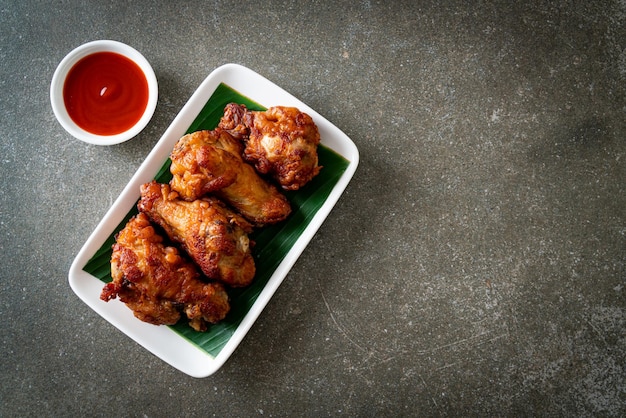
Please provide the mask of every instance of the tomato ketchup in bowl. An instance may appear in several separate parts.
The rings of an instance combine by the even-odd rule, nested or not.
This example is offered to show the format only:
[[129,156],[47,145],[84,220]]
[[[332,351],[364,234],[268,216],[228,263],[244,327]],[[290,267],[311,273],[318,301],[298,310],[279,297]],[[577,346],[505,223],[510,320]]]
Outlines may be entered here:
[[121,143],[135,136],[147,125],[155,110],[158,96],[158,86],[156,77],[149,63],[139,52],[127,45],[116,41],[100,40],[85,44],[70,52],[61,62],[54,73],[50,91],[52,108],[58,120],[67,132],[75,137],[88,143],[99,145],[111,145]]

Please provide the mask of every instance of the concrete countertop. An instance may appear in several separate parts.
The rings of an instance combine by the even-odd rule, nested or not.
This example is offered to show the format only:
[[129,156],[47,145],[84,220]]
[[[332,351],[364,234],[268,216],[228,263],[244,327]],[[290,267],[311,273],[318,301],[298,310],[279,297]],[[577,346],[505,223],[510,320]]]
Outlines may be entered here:
[[[626,100],[626,7],[623,1],[585,2],[425,2],[271,1],[156,2],[12,1],[0,4],[0,162],[3,184],[0,194],[0,280],[1,352],[0,416],[439,416],[626,416]],[[216,374],[204,379],[191,378],[158,359],[96,314],[68,286],[68,268],[82,245],[195,89],[214,68],[231,61],[249,67],[298,97],[349,135],[360,150],[361,162],[352,182],[233,356]],[[115,39],[135,47],[153,64],[161,93],[155,115],[145,130],[132,141],[112,147],[90,146],[70,137],[54,119],[49,100],[50,79],[58,63],[73,48],[95,39]]]

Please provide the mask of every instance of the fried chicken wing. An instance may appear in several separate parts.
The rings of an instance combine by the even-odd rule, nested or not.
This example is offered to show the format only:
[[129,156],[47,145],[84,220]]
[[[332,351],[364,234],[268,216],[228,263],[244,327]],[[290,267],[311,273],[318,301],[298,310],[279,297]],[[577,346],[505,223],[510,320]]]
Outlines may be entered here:
[[144,213],[155,223],[161,226],[172,240],[180,244],[207,277],[220,281],[233,287],[247,286],[252,282],[255,272],[255,266],[250,249],[250,241],[247,234],[252,231],[252,225],[242,217],[228,208],[216,198],[206,197],[191,202],[180,199],[177,193],[171,190],[170,186],[152,181],[141,186],[141,198],[138,204],[139,211]]
[[320,136],[317,126],[309,115],[294,107],[277,106],[271,107],[265,111],[249,111],[242,105],[231,103],[225,107],[224,114],[218,126],[226,130],[236,137],[244,140],[246,144],[244,155],[245,160],[253,164],[259,173],[271,175],[280,185],[284,190],[298,190],[318,174],[321,168],[318,164],[317,148],[320,142]]
[[116,237],[111,260],[111,273],[113,281],[104,286],[100,298],[106,302],[117,297],[133,311],[135,317],[145,322],[157,325],[165,324],[170,325],[177,323],[183,313],[188,317],[190,326],[198,331],[205,331],[208,323],[217,323],[225,317],[230,308],[227,294],[221,283],[206,283],[201,280],[201,275],[194,264],[182,257],[176,248],[164,244],[162,236],[158,235],[145,214],[140,213],[129,221]]
[[171,160],[170,171],[173,175],[170,185],[185,200],[193,201],[204,195],[224,188],[233,184],[237,179],[239,167],[242,163],[239,144],[221,143],[219,136],[212,135],[207,131],[201,131],[183,136],[176,144],[170,156]]
[[212,193],[229,204],[256,226],[261,226],[282,221],[290,214],[291,208],[287,199],[272,185],[260,177],[251,166],[242,159],[243,144],[221,128],[211,131],[199,131],[183,136],[176,144],[171,154],[171,163],[170,170],[173,176],[170,183],[173,190],[177,191],[183,199],[193,201],[208,193]]

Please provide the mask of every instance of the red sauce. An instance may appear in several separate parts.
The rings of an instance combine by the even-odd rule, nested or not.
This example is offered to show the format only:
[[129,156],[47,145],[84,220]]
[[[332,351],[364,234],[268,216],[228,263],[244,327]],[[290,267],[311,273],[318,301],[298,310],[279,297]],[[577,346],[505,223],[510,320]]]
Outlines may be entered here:
[[87,56],[78,61],[70,70],[65,81],[63,93],[65,105],[69,115],[76,124],[88,132],[99,135],[113,135],[121,133],[132,127],[142,116],[147,106],[148,100],[148,82],[143,72],[137,64],[123,55],[111,52],[98,52]]

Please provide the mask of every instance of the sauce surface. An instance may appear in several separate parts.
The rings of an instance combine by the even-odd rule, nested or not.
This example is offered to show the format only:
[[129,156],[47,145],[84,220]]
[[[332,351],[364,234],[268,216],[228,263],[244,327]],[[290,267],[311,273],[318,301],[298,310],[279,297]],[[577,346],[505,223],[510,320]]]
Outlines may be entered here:
[[69,115],[74,122],[83,129],[91,133],[99,135],[114,135],[126,131],[139,121],[147,106],[148,100],[148,82],[143,72],[137,64],[123,55],[111,52],[98,52],[87,56],[78,61],[70,70],[64,83],[63,94],[65,105]]

